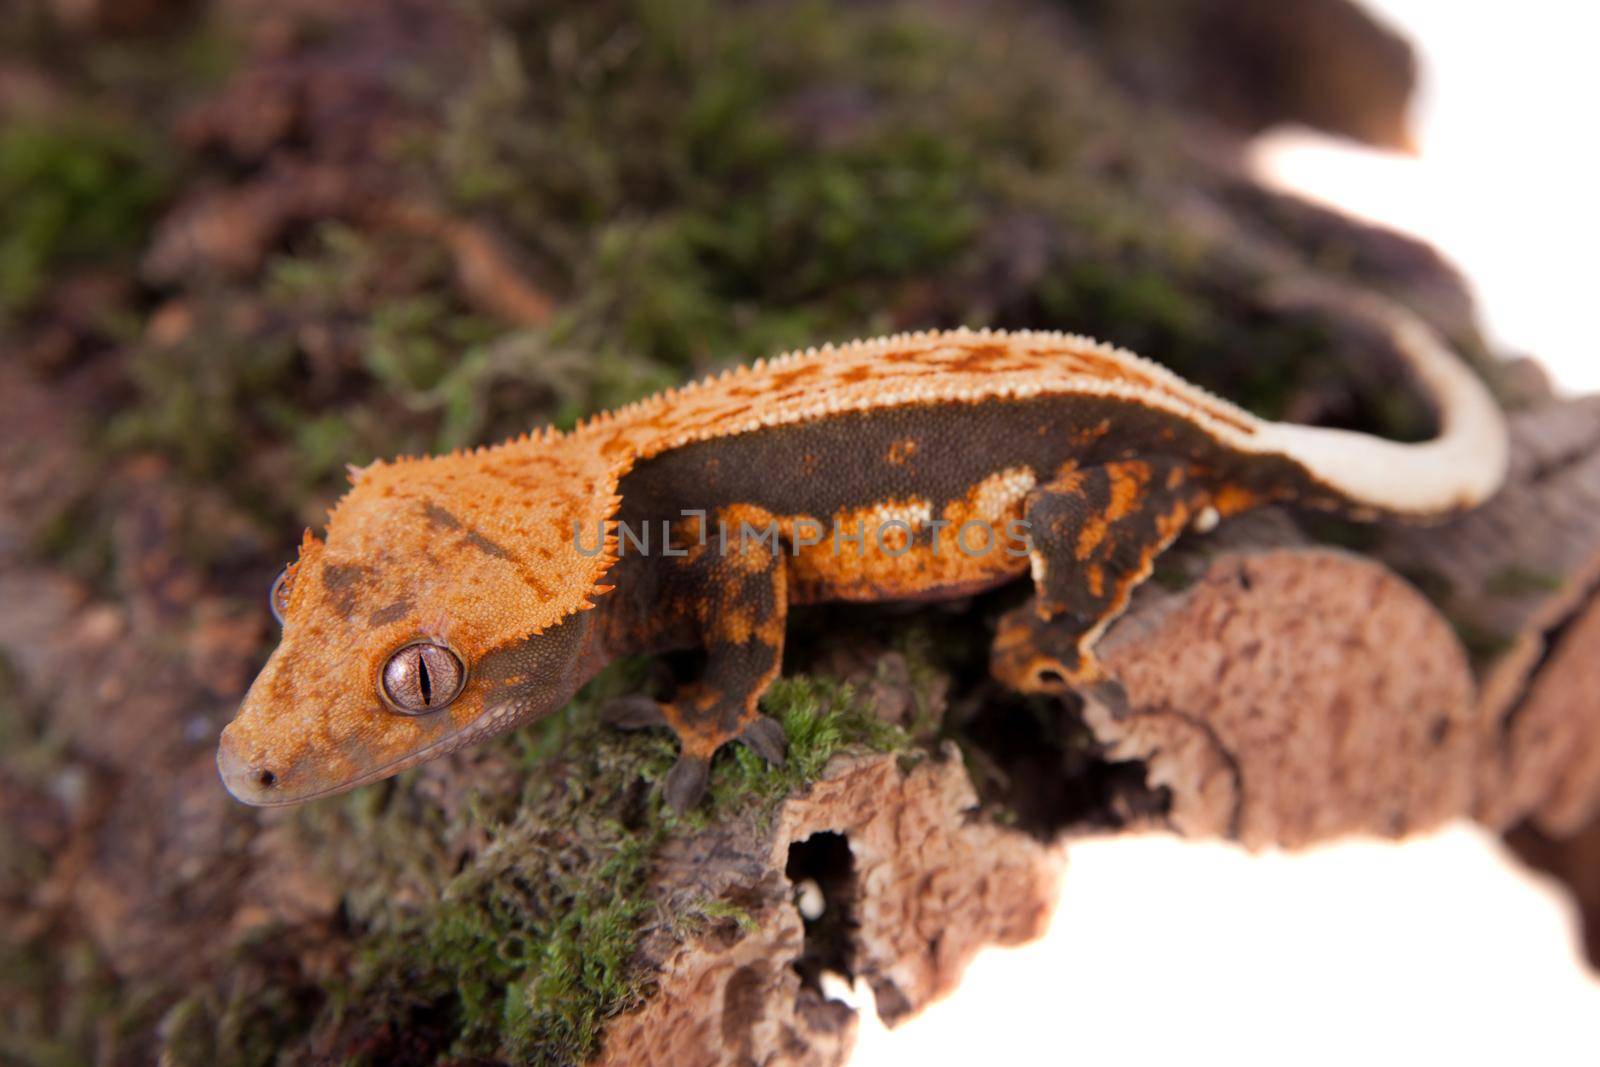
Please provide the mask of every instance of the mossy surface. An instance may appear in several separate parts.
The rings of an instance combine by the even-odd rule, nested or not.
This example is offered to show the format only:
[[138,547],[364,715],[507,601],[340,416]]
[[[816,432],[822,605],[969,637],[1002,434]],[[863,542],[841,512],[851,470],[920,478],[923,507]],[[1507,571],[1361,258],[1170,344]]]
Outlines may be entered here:
[[623,2],[545,5],[493,0],[476,17],[483,57],[463,82],[411,69],[395,76],[409,96],[435,100],[438,124],[393,145],[389,162],[449,209],[484,221],[511,242],[559,307],[548,327],[518,329],[467,306],[439,241],[335,222],[314,226],[270,256],[261,280],[247,291],[216,284],[193,292],[195,324],[179,341],[142,343],[129,367],[133,398],[104,429],[111,450],[158,449],[196,478],[221,484],[287,552],[298,524],[315,524],[342,484],[344,465],[401,453],[437,452],[501,438],[547,421],[560,426],[734,361],[897,328],[962,324],[1075,329],[1141,350],[1268,417],[1302,409],[1327,421],[1416,437],[1427,419],[1379,374],[1338,381],[1341,360],[1304,358],[1333,344],[1317,323],[1265,315],[1248,296],[1273,276],[1281,249],[1256,249],[1167,211],[1167,201],[1196,176],[1163,116],[1123,99],[1086,55],[1039,35],[909,6]]
[[101,269],[124,268],[149,228],[155,208],[167,189],[169,177],[153,138],[137,130],[101,119],[75,118],[25,120],[0,124],[0,317],[13,316],[30,310],[60,270],[92,264]]
[[[818,776],[829,759],[843,751],[890,751],[909,745],[907,736],[870,715],[848,686],[801,675],[777,683],[762,706],[785,726],[790,748],[784,767],[769,766],[741,747],[722,752],[713,764],[710,797],[703,808],[678,817],[662,805],[655,789],[675,759],[674,742],[657,732],[626,734],[596,724],[594,703],[637,683],[637,665],[626,665],[596,680],[566,712],[487,747],[474,764],[495,768],[494,781],[521,781],[521,790],[497,791],[452,785],[450,800],[415,780],[425,772],[308,809],[296,819],[303,846],[329,857],[330,877],[344,887],[344,911],[355,932],[354,955],[345,978],[312,997],[322,1006],[309,1017],[294,997],[279,1005],[310,1032],[309,1047],[357,1062],[382,1062],[349,1052],[353,1034],[379,1030],[437,1035],[436,1054],[555,1065],[575,1062],[592,1051],[604,1021],[649,994],[652,979],[636,952],[651,931],[691,932],[701,920],[749,921],[731,901],[703,900],[672,907],[650,897],[648,881],[652,857],[667,840],[727,818],[766,822],[784,797]],[[205,1031],[190,1015],[168,1020],[173,1035]],[[193,1047],[214,1050],[215,1037]]]

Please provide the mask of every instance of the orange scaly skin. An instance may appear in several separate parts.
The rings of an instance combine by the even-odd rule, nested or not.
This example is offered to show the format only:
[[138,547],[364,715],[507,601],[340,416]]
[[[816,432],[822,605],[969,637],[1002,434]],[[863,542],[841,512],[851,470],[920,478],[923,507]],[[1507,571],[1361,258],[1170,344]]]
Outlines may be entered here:
[[[1091,646],[1162,552],[1184,529],[1276,501],[1369,514],[1435,515],[1475,503],[1494,489],[1504,462],[1504,432],[1491,402],[1448,354],[1411,352],[1431,339],[1386,304],[1376,311],[1434,397],[1444,431],[1430,446],[1399,446],[1356,435],[1266,423],[1133,355],[1069,334],[958,332],[889,337],[760,363],[598,417],[567,434],[545,431],[470,453],[376,464],[353,473],[352,488],[330,515],[324,541],[308,533],[282,590],[283,638],[222,738],[218,762],[227,789],[249,804],[287,804],[350,789],[557,710],[612,657],[633,652],[699,647],[707,653],[705,676],[664,703],[633,697],[607,709],[619,726],[668,725],[683,750],[664,792],[680,809],[699,798],[710,758],[722,744],[739,738],[772,760],[782,759],[783,733],[756,706],[779,669],[787,608],[801,602],[953,597],[1031,573],[1037,596],[1002,622],[992,665],[999,678],[1022,689],[1050,691],[1103,683]],[[1371,465],[1386,465],[1388,481],[1375,481]]]

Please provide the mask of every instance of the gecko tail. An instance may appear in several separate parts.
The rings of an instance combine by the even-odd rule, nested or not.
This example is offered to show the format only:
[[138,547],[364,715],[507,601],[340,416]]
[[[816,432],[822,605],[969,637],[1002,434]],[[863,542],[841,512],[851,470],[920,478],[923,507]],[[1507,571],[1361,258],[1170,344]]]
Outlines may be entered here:
[[1256,441],[1260,451],[1281,452],[1299,461],[1315,479],[1359,509],[1374,510],[1402,518],[1424,519],[1444,516],[1479,505],[1494,495],[1505,481],[1509,459],[1508,431],[1503,413],[1485,384],[1424,320],[1384,296],[1315,283],[1299,283],[1279,289],[1273,296],[1287,304],[1334,306],[1347,313],[1353,310],[1385,334],[1427,397],[1440,425],[1436,437],[1425,442],[1403,443],[1339,429],[1279,423],[1266,424]]

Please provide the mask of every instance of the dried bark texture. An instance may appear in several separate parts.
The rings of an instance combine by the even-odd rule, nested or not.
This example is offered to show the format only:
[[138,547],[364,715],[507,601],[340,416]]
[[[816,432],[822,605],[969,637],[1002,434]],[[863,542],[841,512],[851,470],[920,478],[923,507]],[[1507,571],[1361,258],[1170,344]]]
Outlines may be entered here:
[[1530,866],[1558,878],[1568,886],[1584,917],[1586,952],[1591,963],[1600,968],[1600,817],[1574,834],[1553,837],[1528,824],[1517,828],[1507,835],[1506,843]]
[[1429,827],[1468,808],[1473,681],[1464,654],[1447,624],[1419,593],[1376,563],[1341,552],[1309,548],[1229,551],[1211,565],[1200,582],[1167,605],[1146,600],[1142,611],[1117,629],[1103,647],[1108,669],[1127,686],[1132,707],[1122,716],[1091,705],[1088,721],[1113,758],[1145,762],[1150,783],[1170,790],[1173,801],[1164,821],[1186,836],[1225,836],[1251,846],[1304,844],[1339,834],[1365,831],[1394,835]]
[[844,1062],[854,1038],[855,1014],[801,986],[801,978],[787,963],[802,956],[804,931],[797,910],[781,896],[781,885],[773,883],[759,905],[748,907],[745,913],[757,929],[740,937],[739,930],[722,930],[681,947],[658,965],[662,988],[644,1008],[614,1023],[597,1060],[597,1064],[774,1062],[767,1057],[779,1051],[779,1061],[810,1067]]
[[[705,937],[674,946],[658,964],[662,988],[642,1009],[617,1021],[608,1035],[598,1063],[765,1064],[821,1065],[844,1062],[854,1037],[855,1017],[844,1005],[823,999],[792,965],[804,955],[843,950],[841,963],[872,986],[880,1013],[892,1024],[953,989],[971,956],[985,944],[1015,944],[1040,936],[1058,894],[1063,851],[974,817],[977,800],[954,745],[946,745],[938,759],[924,759],[905,769],[895,754],[839,758],[822,781],[784,803],[768,833],[751,836],[717,828],[668,857],[662,889],[667,897],[710,893],[739,902],[750,922],[725,924]],[[822,913],[804,922],[797,907],[792,847],[816,841],[819,835],[837,835],[848,848],[848,864],[811,880],[822,895]],[[829,932],[849,945],[806,945]]]
[[1117,4],[1075,0],[1070,5],[1101,23],[1115,67],[1135,89],[1166,94],[1241,130],[1256,131],[1281,122],[1299,122],[1386,147],[1407,148],[1410,142],[1405,104],[1416,82],[1416,63],[1406,42],[1362,7],[1337,0],[1303,0],[1291,5],[1272,0],[1123,0]]
[[1488,825],[1503,829],[1531,813],[1553,833],[1572,832],[1584,824],[1600,799],[1600,705],[1593,651],[1600,636],[1600,397],[1564,403],[1548,403],[1517,415],[1512,423],[1516,445],[1505,491],[1489,506],[1443,529],[1400,532],[1379,554],[1392,567],[1437,586],[1452,617],[1494,653],[1483,674],[1480,713],[1481,760],[1474,815]]
[[1559,837],[1581,831],[1600,806],[1600,655],[1600,597],[1593,597],[1561,632],[1521,704],[1514,709],[1514,719],[1499,724],[1507,738],[1500,767],[1508,786],[1489,810],[1502,817],[1518,810],[1517,800],[1525,796],[1534,803],[1530,817],[1537,826]]

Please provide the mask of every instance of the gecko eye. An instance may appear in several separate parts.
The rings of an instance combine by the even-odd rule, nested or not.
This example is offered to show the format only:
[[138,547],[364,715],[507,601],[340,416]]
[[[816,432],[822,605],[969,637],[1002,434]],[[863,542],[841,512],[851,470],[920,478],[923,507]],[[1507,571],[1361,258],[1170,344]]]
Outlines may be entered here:
[[288,600],[292,584],[292,579],[289,567],[285,567],[273,581],[269,594],[269,608],[274,618],[280,626],[284,625],[284,615],[287,609]]
[[379,688],[383,698],[392,710],[405,715],[424,714],[446,706],[458,696],[463,686],[465,672],[460,660],[450,649],[438,644],[419,642],[402,647],[391,656],[383,670]]

